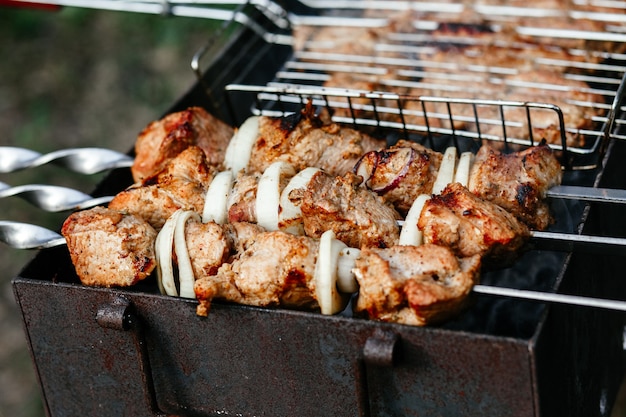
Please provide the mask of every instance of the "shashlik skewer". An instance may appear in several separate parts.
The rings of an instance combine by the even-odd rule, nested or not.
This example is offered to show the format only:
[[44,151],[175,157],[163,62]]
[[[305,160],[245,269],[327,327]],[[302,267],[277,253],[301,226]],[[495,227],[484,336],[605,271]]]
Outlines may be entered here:
[[[209,167],[199,162],[201,156],[198,152],[192,160],[192,164],[202,168],[197,171],[205,174],[189,184],[188,180],[190,176],[183,171],[182,178],[182,182],[176,179],[176,172],[181,171],[179,164],[175,164],[173,172],[168,172],[158,175],[147,182],[146,187],[134,187],[121,193],[114,200],[111,205],[114,208],[129,208],[129,202],[127,197],[131,194],[139,193],[139,196],[135,199],[145,212],[145,203],[154,200],[155,194],[159,195],[163,194],[164,201],[162,200],[157,204],[151,203],[154,209],[148,210],[151,216],[156,218],[156,222],[152,224],[158,229],[160,226],[159,222],[163,222],[175,210],[179,208],[193,208],[197,210],[201,203],[199,200],[194,203],[181,206],[180,203],[188,200],[196,194],[202,194],[206,186],[205,184],[214,174]],[[188,127],[190,119],[202,119],[203,123],[198,122],[194,125],[206,125],[211,116],[199,109],[191,109],[176,115],[170,115],[158,123],[153,123],[140,135],[145,138],[144,143],[155,144],[154,131],[169,132],[166,137],[187,137],[179,132],[181,130],[186,133],[190,128]],[[315,116],[311,114],[311,108],[308,107],[303,117],[307,123],[322,123],[322,121],[316,122]],[[164,190],[164,188],[155,186],[154,182],[159,183],[159,177],[164,177],[166,182],[171,183],[170,191]],[[396,176],[389,188],[393,190],[397,185],[396,181],[399,177],[401,181],[407,175],[411,174],[410,170],[406,169],[407,172]],[[412,156],[415,152],[411,146],[416,146],[412,145],[397,148],[399,154],[403,150],[409,149],[409,155]],[[437,161],[436,154],[431,152],[426,154],[426,159]],[[176,126],[172,133],[163,126],[172,124]],[[381,164],[377,162],[374,167],[378,174],[382,171],[380,168]],[[208,148],[222,150],[224,148],[216,145]],[[167,210],[156,216],[153,215],[164,208]],[[196,127],[195,130],[202,131],[207,131],[206,127],[201,129]],[[386,150],[385,159],[390,160],[389,154]],[[432,172],[434,164],[430,164],[428,169]],[[188,139],[183,139],[184,144],[188,145]],[[184,158],[182,166],[188,163]],[[415,158],[408,158],[410,163]],[[164,140],[160,143],[168,142],[168,140]],[[408,162],[403,168],[410,165]],[[444,183],[450,182],[448,178]],[[223,144],[223,139],[218,142]],[[523,159],[528,159],[525,155]],[[358,164],[359,168],[363,164]],[[262,203],[261,207],[266,207]],[[202,142],[208,142],[206,139]],[[138,164],[140,167],[144,164]],[[179,125],[184,127],[178,128]]]
[[[478,294],[520,299],[542,302],[606,309],[626,312],[626,301],[601,299],[588,297],[548,292],[523,290],[490,285],[478,284],[473,287],[472,292]],[[0,221],[0,241],[14,248],[30,250],[37,249],[43,249],[66,245],[66,239],[57,233],[45,228],[31,224],[8,221]],[[604,248],[621,249],[623,255],[626,248],[626,239],[612,238],[607,238]],[[592,241],[595,237],[587,237]]]
[[[160,284],[166,294],[198,299],[198,315],[207,315],[213,300],[218,299],[255,306],[281,306],[304,309],[319,309],[322,314],[335,314],[345,309],[352,293],[357,292],[359,296],[356,312],[365,312],[371,318],[408,324],[423,325],[438,321],[458,311],[478,279],[480,260],[479,255],[459,261],[447,248],[433,245],[413,246],[398,246],[388,249],[361,250],[349,247],[335,238],[331,229],[318,238],[299,236],[279,231],[259,231],[253,235],[243,251],[234,254],[232,260],[224,263],[212,274],[192,268],[191,248],[194,244],[187,230],[187,220],[192,225],[201,221],[196,213],[179,210],[168,220],[157,238],[157,252],[167,255],[158,259],[166,263],[158,267]],[[179,266],[178,278],[180,290],[176,289],[171,254],[175,250]],[[204,246],[209,245],[211,241],[203,238]],[[222,240],[217,239],[220,248]],[[380,279],[387,280],[381,285]],[[195,291],[190,293],[191,285]]]
[[[312,108],[308,106],[303,113],[286,118],[252,117],[239,128],[234,130],[202,109],[195,107],[167,115],[162,119],[151,123],[139,134],[136,145],[136,156],[132,169],[136,182],[140,181],[163,167],[166,162],[192,144],[200,146],[205,152],[210,164],[220,170],[224,168],[223,164],[230,165],[233,172],[246,168],[252,156],[251,149],[255,147],[255,158],[265,162],[255,163],[267,166],[270,160],[266,137],[273,143],[289,137],[290,146],[299,148],[295,155],[285,157],[288,163],[298,162],[293,166],[298,170],[315,162],[304,159],[309,150],[317,152],[317,160],[328,158],[328,154],[349,155],[362,157],[361,165],[371,165],[370,156],[378,158],[379,154],[367,154],[370,148],[382,149],[383,144],[364,135],[358,135],[350,129],[346,139],[339,139],[329,147],[333,151],[320,154],[321,146],[306,135],[313,131],[322,130],[321,134],[315,133],[314,138],[324,138],[323,142],[326,146],[334,135],[341,137],[344,131],[337,125],[329,121],[326,114],[315,115]],[[35,154],[31,151],[17,152],[20,148],[0,147],[0,161],[9,168],[37,166],[47,161],[63,164],[80,172],[92,172],[116,166],[120,162],[124,167],[132,160],[129,156],[106,150],[90,149],[70,149],[45,155]],[[401,142],[387,151],[405,152],[401,148],[412,147],[419,153],[411,152],[408,158],[422,161],[422,169],[437,170],[437,154],[411,142]],[[611,196],[619,193],[608,190],[599,192],[589,189],[590,199],[596,201],[607,195],[607,201],[622,201]],[[385,184],[384,177],[380,187],[391,186],[391,192],[402,194],[403,188],[393,184],[404,174]],[[545,196],[569,197],[561,187],[551,194],[548,188]],[[399,206],[400,211],[408,209],[415,198],[410,198]],[[573,197],[585,200],[586,194],[576,192]],[[233,142],[246,142],[240,146],[227,146]],[[335,160],[331,158],[324,164],[333,165]],[[422,171],[422,178],[427,182],[429,177]],[[268,122],[262,122],[263,129],[258,125],[259,120]],[[338,173],[344,173],[347,168],[341,168]],[[415,168],[413,162],[405,166]],[[285,151],[286,145],[281,144],[281,150]],[[353,167],[343,161],[349,170]],[[372,188],[379,191],[375,183]],[[258,170],[251,165],[250,170]],[[305,138],[293,138],[299,135]],[[384,171],[378,167],[378,173]]]
[[[205,176],[192,183],[190,187],[187,181],[181,182],[175,179],[176,177],[175,173],[178,169],[174,169],[173,173],[167,173],[163,175],[159,174],[174,185],[172,192],[164,192],[166,201],[165,203],[154,204],[153,207],[162,209],[166,208],[167,210],[159,216],[157,216],[157,222],[152,224],[158,229],[160,226],[159,221],[165,221],[163,220],[158,220],[158,218],[165,219],[175,210],[181,207],[179,202],[188,200],[190,195],[193,196],[198,191],[202,193],[205,187],[204,183],[214,174],[208,166],[204,168],[197,170],[202,173],[206,172]],[[154,123],[142,133],[142,137],[148,137],[150,138],[144,141],[153,144],[155,143],[153,130],[163,131],[166,124],[170,124],[173,119],[175,126],[179,124],[181,117],[183,120],[182,125],[186,126],[189,124],[188,120],[195,117],[196,118],[203,119],[211,116],[207,116],[206,112],[196,109],[191,109],[176,116],[169,116],[159,123]],[[159,182],[157,175],[156,179],[150,179],[147,184],[149,189],[145,195],[145,196],[140,195],[137,201],[143,206],[145,206],[145,202],[151,201],[156,193],[159,194],[164,190],[158,187],[154,188],[149,188],[153,186],[152,182]],[[128,208],[128,199],[123,198],[132,191],[137,191],[143,189],[143,187],[135,187],[135,188],[121,193],[117,196],[112,205],[113,208]],[[303,116],[309,123],[315,124],[315,117],[311,113],[311,109],[309,106]],[[189,206],[181,206],[184,208],[194,208],[197,212],[197,208],[200,204],[199,200]],[[224,148],[213,144],[215,146],[208,146],[212,149],[216,149],[221,152]],[[182,137],[178,134],[172,135],[168,133],[167,137]],[[410,156],[414,153],[413,148],[408,147]],[[205,128],[200,129],[196,127],[195,130],[209,130]],[[431,155],[426,158],[430,159],[437,159],[432,157],[432,152]],[[156,210],[149,210],[153,216]],[[187,174],[183,173],[183,179],[188,180],[185,177]],[[396,177],[404,178],[405,172],[404,174]],[[183,131],[190,130],[186,127],[183,129]],[[265,207],[267,206],[261,203],[261,207]],[[445,183],[449,182],[449,179],[443,182]],[[186,138],[183,142],[188,143]],[[180,184],[186,185],[181,188]],[[219,142],[223,144],[223,139]],[[389,242],[385,244],[389,247]],[[378,173],[382,170],[378,169]],[[404,148],[400,147],[401,151]],[[528,157],[524,156],[525,160]],[[168,142],[166,140],[161,142]],[[377,167],[375,164],[375,170]],[[205,202],[204,206],[207,206]],[[271,204],[273,207],[275,204]],[[197,124],[202,124],[198,122]],[[414,158],[409,158],[410,160]]]
[[[227,204],[228,215],[219,215],[232,221],[249,221],[258,223],[270,230],[278,230],[280,216],[286,212],[278,202],[287,200],[297,205],[301,215],[301,228],[308,236],[319,237],[327,230],[332,229],[345,244],[356,247],[367,246],[390,247],[398,242],[400,232],[397,223],[400,215],[375,197],[375,193],[359,186],[361,181],[358,176],[348,173],[342,177],[333,177],[321,171],[315,173],[298,189],[288,190],[288,199],[283,189],[288,188],[286,180],[294,175],[293,168],[283,161],[278,161],[268,167],[258,180],[253,176],[242,177],[241,171],[231,194],[241,199]],[[201,161],[202,151],[191,146],[179,154],[172,162],[176,170],[169,169],[151,179],[143,186],[132,187],[122,192],[110,203],[109,208],[126,211],[144,217],[158,230],[169,216],[178,208],[191,209],[201,212],[198,208],[202,203],[198,200],[192,204],[173,204],[172,193],[180,195],[181,190],[201,191],[206,188],[202,181],[211,181],[213,174],[209,173],[198,180],[192,179],[193,185],[182,187],[169,171],[178,172],[185,182],[192,176],[186,173],[184,167],[195,169]],[[508,224],[510,235],[518,238],[496,239],[492,233],[501,233],[487,227],[487,222],[476,225],[478,238],[492,235],[481,244],[472,243],[458,246],[455,250],[465,247],[470,249],[459,252],[462,256],[478,254],[499,255],[506,252],[490,250],[497,244],[501,248],[509,248],[510,253],[516,252],[527,239],[529,233],[510,219],[501,221],[501,224]],[[445,184],[454,181],[456,156],[451,147],[442,158],[442,163],[431,183],[436,188],[426,192],[435,192]],[[205,196],[205,209],[207,203],[225,210],[224,203],[207,192]],[[475,233],[464,235],[456,234],[464,242]],[[145,201],[149,197],[153,200],[148,206]],[[171,184],[175,184],[175,190],[168,191]],[[282,172],[287,173],[287,178],[281,179]],[[468,165],[463,176],[467,179]],[[498,217],[506,215],[501,209]],[[414,148],[400,148],[413,152]],[[208,168],[202,168],[198,172],[206,172]],[[155,217],[157,211],[154,206],[162,212]],[[492,206],[492,202],[480,204]],[[494,219],[489,225],[496,224]],[[464,170],[455,170],[458,174]],[[298,216],[290,216],[295,220]],[[475,199],[474,206],[479,202]]]
[[[48,212],[59,212],[71,210],[85,209],[108,203],[116,196],[112,195],[96,197],[68,187],[43,184],[33,184],[14,186],[3,183],[0,187],[0,198],[20,197],[37,207]],[[586,202],[626,204],[626,190],[564,185],[558,185],[550,188],[546,193],[546,197],[581,201]]]

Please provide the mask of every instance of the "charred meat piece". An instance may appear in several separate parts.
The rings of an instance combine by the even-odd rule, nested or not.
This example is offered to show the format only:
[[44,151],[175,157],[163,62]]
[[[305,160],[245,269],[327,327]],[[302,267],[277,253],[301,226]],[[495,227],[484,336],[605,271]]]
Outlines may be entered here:
[[384,202],[381,198],[371,191],[360,186],[361,178],[350,172],[342,176],[335,177],[321,171],[314,175],[306,188],[292,190],[288,198],[301,209],[305,235],[318,238],[327,230],[333,230],[337,239],[352,247],[390,247],[397,243],[399,236],[399,228],[396,222],[400,217],[396,210]]
[[459,312],[466,304],[467,298],[474,285],[478,283],[480,270],[480,259],[478,255],[460,260],[447,248],[440,246],[427,244],[419,246],[396,246],[385,249],[368,248],[362,250],[360,256],[356,261],[354,272],[359,285],[359,291],[355,311],[371,319],[420,326],[437,323]]
[[430,194],[432,190],[443,155],[411,141],[399,140],[396,145],[379,151],[371,151],[367,153],[358,161],[353,170],[358,175],[362,176],[366,187],[380,195],[386,201],[393,205],[401,214],[406,215],[414,201],[420,194]]
[[545,198],[547,190],[551,187],[560,184],[562,176],[561,165],[546,143],[520,152],[505,154],[486,145],[482,146],[477,154],[470,173],[469,188],[473,193],[485,200],[493,202],[507,210],[533,229],[544,230],[552,223],[552,217]]
[[485,264],[496,265],[506,264],[517,257],[522,247],[530,236],[529,231],[527,227],[504,209],[494,203],[480,199],[459,183],[451,183],[438,195],[434,195],[425,204],[418,222],[418,228],[422,231],[425,242],[448,247],[459,257],[465,257],[479,255],[484,259]]
[[75,212],[66,219],[62,227],[61,233],[65,237],[68,249],[77,274],[82,283],[89,286],[110,287],[120,287],[131,286],[148,277],[156,266],[156,259],[154,249],[154,243],[157,233],[147,222],[136,216],[101,207],[96,207],[91,209]]
[[281,306],[305,309],[313,309],[317,307],[314,276],[319,243],[317,239],[293,235],[279,231],[260,233],[251,240],[247,249],[230,263],[223,264],[215,275],[198,279],[195,284],[195,294],[200,304],[197,309],[198,315],[207,316],[212,299],[224,300],[241,304],[259,306]]
[[327,112],[323,110],[320,114],[315,114],[315,110],[309,102],[302,112],[289,116],[279,118],[263,116],[259,117],[259,135],[252,149],[248,168],[248,172],[262,172],[271,164],[276,161],[283,161],[289,163],[298,171],[308,167],[319,167],[335,175],[340,175],[350,170],[363,153],[383,147],[384,143],[356,130],[344,127],[332,122]]
[[136,184],[117,194],[109,204],[110,208],[134,214],[147,220],[155,229],[159,230],[170,216],[178,209],[192,210],[198,213],[202,213],[206,191],[214,175],[214,169],[208,165],[203,151],[195,146],[191,146],[170,161],[162,171],[151,177],[146,178],[143,182]]
[[139,134],[135,144],[135,161],[131,170],[135,182],[139,182],[162,170],[169,161],[185,149],[193,145],[197,146],[204,151],[209,164],[220,168],[223,161],[225,151],[233,134],[233,128],[216,118],[200,107],[191,107],[182,111],[169,114],[160,120],[152,122]]

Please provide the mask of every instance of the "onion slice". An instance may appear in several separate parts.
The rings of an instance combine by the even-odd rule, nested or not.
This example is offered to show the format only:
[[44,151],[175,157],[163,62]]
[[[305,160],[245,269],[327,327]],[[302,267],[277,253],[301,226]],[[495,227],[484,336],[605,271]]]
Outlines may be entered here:
[[417,224],[418,222],[425,204],[430,198],[430,196],[425,194],[420,194],[414,201],[406,217],[399,236],[399,245],[407,245],[418,246],[423,243],[423,233],[419,229]]
[[194,285],[195,280],[191,263],[191,260],[187,248],[185,233],[186,224],[188,220],[192,218],[197,220],[198,222],[201,220],[199,215],[193,211],[184,211],[177,217],[174,232],[174,247],[178,262],[180,297],[191,298],[195,298]]
[[463,186],[468,187],[469,183],[469,177],[474,158],[474,154],[471,152],[463,152],[460,156],[456,171],[455,178],[455,182],[461,183]]
[[354,174],[359,175],[363,178],[363,183],[366,187],[370,188],[370,180],[374,175],[378,166],[380,159],[380,153],[377,151],[371,151],[362,155],[359,159],[355,165],[353,169]]
[[339,252],[337,270],[337,287],[340,292],[350,294],[358,291],[358,284],[352,271],[355,266],[355,261],[360,255],[360,250],[356,248],[346,247]]
[[[371,184],[371,190],[379,194],[383,194],[396,188],[406,176],[417,154],[417,153],[413,148],[405,147],[393,151],[393,157],[389,158],[380,158],[378,163],[380,164],[386,160],[390,161],[396,159],[401,162],[401,168],[392,174],[392,178],[388,179],[382,184]],[[389,162],[388,166],[392,164]]]
[[340,252],[347,247],[344,243],[336,239],[333,230],[328,230],[322,234],[320,240],[319,251],[314,276],[316,297],[322,314],[327,315],[331,315],[341,312],[347,305],[349,300],[349,296],[339,293],[337,285],[338,273],[337,275],[338,260]]
[[[157,265],[157,281],[161,294],[191,298],[195,298],[194,287],[195,280],[191,264],[191,260],[188,252],[185,237],[185,227],[188,220],[193,218],[200,222],[200,216],[196,213],[192,211],[186,211],[179,209],[168,219],[156,237],[155,246]],[[172,251],[175,251],[178,262],[180,293],[176,286],[172,256]]]
[[171,216],[167,220],[162,228],[157,235],[155,242],[155,252],[157,264],[157,280],[160,292],[165,295],[178,296],[178,294],[175,283],[172,261],[172,252],[174,241],[174,232],[177,219],[181,212],[179,209]]
[[293,190],[307,187],[312,178],[316,173],[322,170],[315,167],[308,167],[294,175],[287,185],[282,191],[280,197],[279,204],[278,227],[282,231],[296,235],[304,235],[304,230],[302,220],[302,215],[300,207],[293,204],[289,199],[289,195]]
[[283,161],[277,161],[267,167],[259,180],[255,204],[257,224],[269,231],[274,231],[278,230],[279,214],[280,209],[281,181],[284,176],[294,177],[295,173],[293,166]]
[[224,163],[227,169],[231,170],[233,173],[237,173],[243,169],[245,171],[248,165],[250,159],[253,146],[259,134],[259,116],[251,116],[238,128],[231,139],[225,152]]
[[433,185],[432,194],[440,194],[443,189],[450,183],[452,183],[454,179],[456,159],[456,154],[457,152],[455,147],[448,147],[444,153],[436,179]]
[[[397,188],[408,173],[411,166],[417,155],[417,151],[410,147],[397,148],[399,149],[380,151],[371,151],[363,155],[356,164],[353,170],[354,173],[361,176],[366,187],[381,195]],[[380,170],[383,173],[377,174]]]
[[223,226],[227,219],[227,204],[234,179],[233,171],[227,170],[216,174],[210,184],[206,194],[202,217],[202,222],[205,223],[212,221]]

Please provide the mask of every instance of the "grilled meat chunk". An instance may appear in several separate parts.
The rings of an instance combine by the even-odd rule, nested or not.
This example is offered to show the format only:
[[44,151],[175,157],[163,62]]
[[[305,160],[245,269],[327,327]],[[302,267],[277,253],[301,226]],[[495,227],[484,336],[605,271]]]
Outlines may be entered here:
[[319,244],[318,240],[277,231],[257,234],[244,252],[230,263],[223,264],[215,275],[198,279],[195,284],[195,294],[200,304],[197,309],[198,315],[207,316],[212,299],[224,300],[241,304],[259,306],[282,306],[306,309],[313,309],[318,306],[315,296],[314,274]]
[[232,256],[242,253],[253,243],[256,236],[265,231],[262,227],[252,223],[244,222],[232,222],[223,225],[224,231],[231,243]]
[[185,149],[193,145],[197,146],[203,150],[209,164],[220,168],[224,158],[225,151],[233,134],[233,128],[216,118],[200,107],[191,107],[185,110],[167,115],[160,120],[151,122],[138,136],[135,145],[135,161],[131,169],[134,181],[138,183],[162,170],[169,161]]
[[213,222],[204,223],[191,220],[187,222],[185,229],[185,240],[195,279],[205,276],[209,276],[215,274],[220,266],[224,263],[228,261],[232,251],[233,243],[231,236],[225,232],[223,227]]
[[482,146],[477,154],[470,173],[469,188],[473,193],[485,200],[493,202],[507,210],[533,229],[544,230],[552,223],[552,217],[545,198],[547,190],[551,187],[560,184],[562,177],[561,165],[549,147],[545,143],[523,151],[509,154],[505,154],[486,145]]
[[138,183],[117,194],[109,204],[110,208],[136,215],[143,218],[151,224],[155,229],[159,230],[170,216],[178,209],[193,210],[198,213],[202,213],[206,191],[214,175],[214,169],[208,165],[204,153],[199,147],[191,146],[172,159],[161,172]]
[[199,279],[214,275],[222,265],[243,253],[259,234],[266,231],[261,227],[247,222],[238,222],[219,225],[213,222],[204,223],[191,219],[186,222],[185,233],[185,240],[195,279]]
[[256,203],[257,189],[261,173],[246,174],[242,172],[239,172],[233,186],[227,202],[228,214],[228,222],[248,222],[255,223],[257,219],[256,212]]
[[386,201],[393,205],[401,214],[406,215],[414,201],[420,194],[430,194],[432,190],[442,158],[442,154],[431,150],[419,144],[403,140],[399,140],[396,145],[379,151],[371,151],[365,154],[356,164],[353,171],[363,177],[365,186],[380,195]]
[[455,314],[463,308],[472,288],[479,280],[480,266],[480,257],[477,255],[459,260],[448,248],[430,244],[418,246],[395,246],[387,249],[367,248],[362,250],[353,270],[359,285],[359,293],[354,311],[371,319],[420,326],[437,323]]
[[344,176],[333,177],[321,170],[314,175],[306,188],[292,190],[289,196],[290,201],[301,208],[304,230],[307,236],[319,238],[326,230],[333,230],[337,238],[351,247],[390,247],[397,243],[399,236],[397,221],[400,217],[398,213],[373,192],[360,186],[361,178],[348,171]]
[[157,233],[148,223],[139,217],[103,207],[96,207],[91,209],[75,212],[66,219],[62,227],[61,232],[66,239],[69,252],[77,274],[83,284],[91,286],[108,287],[120,287],[131,286],[148,277],[156,266],[156,259],[154,249],[154,243]]
[[334,175],[340,175],[350,170],[363,153],[383,147],[384,143],[356,130],[344,127],[332,122],[327,112],[323,109],[320,114],[315,114],[315,110],[310,101],[301,112],[293,115],[279,118],[262,116],[259,119],[259,134],[253,146],[247,172],[262,172],[275,161],[284,161],[291,164],[297,172],[307,167],[316,167],[321,168]]
[[505,264],[516,258],[530,235],[527,227],[504,209],[494,203],[480,199],[459,183],[451,183],[438,195],[434,195],[425,204],[418,222],[418,228],[422,231],[425,242],[449,247],[458,257],[465,257],[477,255],[481,256],[486,264],[497,265]]

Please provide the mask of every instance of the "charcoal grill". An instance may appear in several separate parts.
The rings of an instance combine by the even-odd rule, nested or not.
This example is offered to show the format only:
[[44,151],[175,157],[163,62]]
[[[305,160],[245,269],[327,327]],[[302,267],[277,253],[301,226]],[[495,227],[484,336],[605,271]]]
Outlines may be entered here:
[[[151,279],[130,290],[88,288],[80,285],[65,247],[43,249],[12,283],[22,313],[31,353],[43,393],[47,413],[52,416],[94,415],[285,416],[353,415],[357,416],[438,415],[461,416],[608,416],[624,373],[624,314],[606,309],[475,294],[473,305],[465,313],[439,327],[420,328],[353,318],[348,311],[336,316],[286,310],[257,308],[215,302],[207,319],[195,316],[195,301],[162,296]],[[455,112],[431,114],[423,107],[426,123],[397,125],[379,117],[362,117],[361,110],[376,115],[401,112],[406,101],[491,106],[542,107],[559,116],[559,109],[549,105],[438,97],[405,97],[392,92],[319,89],[328,68],[303,62],[305,51],[293,54],[290,25],[368,24],[381,26],[381,19],[363,19],[357,2],[333,2],[331,12],[291,0],[274,9],[246,3],[240,9],[246,23],[234,29],[224,24],[228,43],[217,51],[200,50],[193,63],[201,78],[170,110],[200,105],[236,126],[251,113],[278,114],[292,112],[312,97],[322,106],[352,109],[339,121],[370,129],[393,140],[400,133],[439,149],[450,144],[474,149],[480,141],[493,140],[512,147],[529,145],[533,138],[508,137],[505,130],[511,122],[532,124],[532,116],[522,121],[499,120],[504,135],[484,136],[479,131],[429,126],[428,117],[454,121]],[[481,280],[488,286],[626,300],[626,284],[621,280],[624,252],[618,248],[555,248],[543,239],[535,239],[534,245],[512,268],[486,273]],[[589,131],[579,132],[592,138],[587,146],[572,149],[563,142],[554,145],[567,166],[564,183],[582,186],[626,189],[622,160],[626,157],[622,113],[624,55],[620,53],[605,56],[594,73],[595,88],[605,91],[605,100]],[[553,206],[559,221],[550,231],[591,236],[626,236],[622,205],[555,198]],[[132,182],[128,169],[113,170],[92,194],[96,197],[112,195]],[[605,33],[621,41],[622,16],[616,16]],[[461,4],[447,4],[436,17],[460,12]],[[377,8],[402,7],[402,2],[372,2]],[[502,19],[521,12],[509,7],[498,9]],[[475,7],[473,13],[495,16],[490,6]],[[434,4],[416,3],[431,13]],[[434,23],[424,20],[425,36]],[[411,40],[398,36],[410,51]],[[541,11],[551,17],[556,11]]]

